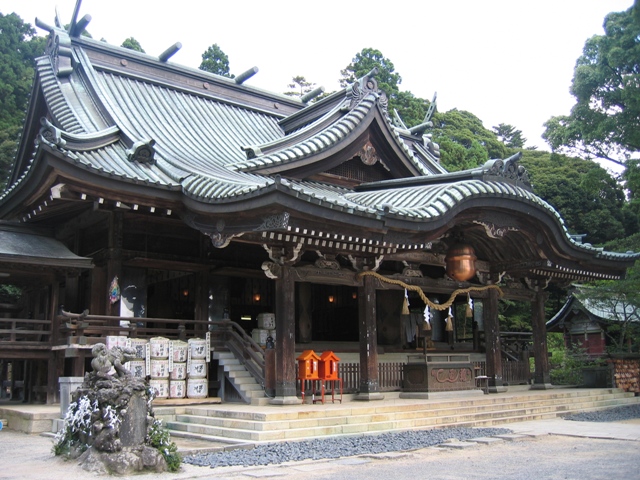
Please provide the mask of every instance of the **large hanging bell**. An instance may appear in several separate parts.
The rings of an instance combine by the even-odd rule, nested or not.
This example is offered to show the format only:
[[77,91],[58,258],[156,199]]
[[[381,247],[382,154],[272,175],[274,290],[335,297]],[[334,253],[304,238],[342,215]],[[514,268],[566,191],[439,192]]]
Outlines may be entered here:
[[472,278],[476,272],[475,262],[477,258],[473,248],[466,244],[459,243],[450,248],[445,258],[446,266],[446,274],[453,279],[459,281],[466,281]]

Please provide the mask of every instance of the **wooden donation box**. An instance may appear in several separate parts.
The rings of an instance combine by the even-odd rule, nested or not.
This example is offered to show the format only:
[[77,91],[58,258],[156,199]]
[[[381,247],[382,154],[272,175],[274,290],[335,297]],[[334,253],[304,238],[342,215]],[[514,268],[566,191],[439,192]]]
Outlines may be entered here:
[[437,392],[461,390],[470,390],[475,388],[475,382],[472,363],[468,354],[429,354],[425,355],[409,355],[407,364],[403,365],[403,392]]
[[320,357],[312,350],[306,350],[297,358],[298,364],[298,379],[303,380],[315,380],[319,379],[319,363]]
[[340,360],[333,351],[324,351],[320,357],[319,370],[319,378],[323,380],[338,380],[338,363]]

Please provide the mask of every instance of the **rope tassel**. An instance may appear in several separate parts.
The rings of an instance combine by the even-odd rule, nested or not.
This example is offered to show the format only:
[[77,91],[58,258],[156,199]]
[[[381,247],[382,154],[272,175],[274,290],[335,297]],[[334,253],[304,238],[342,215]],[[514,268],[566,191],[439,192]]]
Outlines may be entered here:
[[449,307],[448,315],[446,320],[445,331],[453,331],[453,319],[451,307]]
[[402,315],[408,315],[410,314],[409,305],[408,292],[406,288],[405,289],[405,295],[403,303],[402,311]]
[[467,299],[466,314],[466,318],[472,318],[473,316],[473,301],[471,298],[469,293],[467,293]]

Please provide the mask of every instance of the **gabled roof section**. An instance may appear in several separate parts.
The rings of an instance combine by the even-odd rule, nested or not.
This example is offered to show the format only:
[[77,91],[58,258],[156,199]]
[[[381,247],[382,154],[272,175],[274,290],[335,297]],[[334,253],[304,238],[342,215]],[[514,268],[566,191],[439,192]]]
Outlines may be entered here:
[[618,301],[612,300],[609,305],[604,305],[600,302],[595,301],[589,297],[589,290],[592,288],[584,285],[576,285],[563,306],[546,324],[548,330],[562,325],[575,311],[582,311],[593,321],[599,322],[603,320],[610,321],[619,321],[622,319],[628,319],[635,322],[640,321],[640,306],[636,306],[622,300]]
[[[241,171],[272,175],[279,174],[295,178],[306,178],[325,172],[358,155],[364,164],[369,166],[381,162],[389,172],[389,178],[411,177],[445,172],[438,164],[438,158],[434,153],[438,149],[429,147],[430,139],[420,137],[420,142],[415,142],[410,133],[393,126],[387,112],[388,101],[385,93],[378,89],[374,70],[339,94],[335,94],[326,99],[295,114],[285,124],[288,134],[272,142],[245,146],[246,160],[230,164],[229,168]],[[314,112],[323,115],[314,117]],[[299,130],[291,130],[294,125]]]

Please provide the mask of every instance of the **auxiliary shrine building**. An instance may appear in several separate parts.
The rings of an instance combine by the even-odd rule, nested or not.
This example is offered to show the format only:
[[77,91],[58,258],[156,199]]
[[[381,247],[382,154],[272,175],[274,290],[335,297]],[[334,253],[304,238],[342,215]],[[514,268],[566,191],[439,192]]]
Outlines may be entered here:
[[[549,284],[620,278],[640,255],[612,253],[573,241],[556,209],[534,194],[518,156],[492,160],[475,169],[449,174],[439,163],[439,149],[429,134],[430,122],[409,129],[389,116],[386,94],[378,88],[375,70],[353,84],[314,103],[269,92],[244,84],[257,68],[230,79],[168,62],[177,47],[155,57],[79,36],[87,21],[74,19],[69,27],[37,25],[50,31],[47,53],[36,60],[34,85],[20,144],[6,191],[0,193],[0,281],[23,288],[21,303],[0,305],[0,352],[5,380],[10,364],[14,379],[22,380],[25,398],[57,401],[58,377],[83,375],[92,344],[108,335],[135,337],[202,338],[207,331],[215,348],[233,353],[260,384],[273,388],[274,403],[295,403],[299,390],[296,361],[299,352],[320,344],[338,353],[348,345],[358,355],[358,399],[380,399],[380,358],[383,352],[415,348],[432,353],[466,350],[487,356],[483,369],[490,393],[504,390],[503,361],[498,318],[499,298],[531,302],[535,364],[534,389],[549,385],[544,309],[545,289]],[[269,371],[260,339],[250,336],[260,314],[274,313],[274,367]],[[233,382],[221,371],[209,391]],[[418,315],[406,315],[405,291]]]

